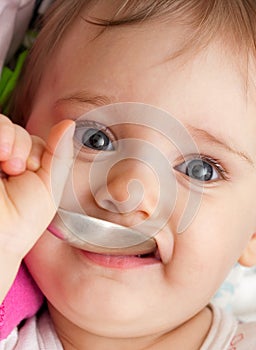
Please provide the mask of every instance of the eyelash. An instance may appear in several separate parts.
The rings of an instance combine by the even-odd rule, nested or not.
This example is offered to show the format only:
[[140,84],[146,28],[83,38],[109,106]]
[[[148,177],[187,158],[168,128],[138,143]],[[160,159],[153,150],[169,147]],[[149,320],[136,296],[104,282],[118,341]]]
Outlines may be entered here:
[[221,161],[218,159],[208,156],[204,155],[200,155],[200,158],[204,161],[209,162],[212,166],[216,167],[215,168],[224,180],[229,180],[230,178],[229,172],[221,165]]
[[96,129],[96,128],[100,130],[101,131],[105,132],[107,134],[111,134],[109,130],[105,125],[92,120],[76,120],[76,128],[81,127],[89,128],[91,127]]
[[[186,159],[183,158],[183,163],[198,159],[207,163],[211,165],[217,172],[220,176],[220,178],[218,179],[212,180],[205,182],[205,184],[208,183],[208,184],[213,183],[218,181],[223,180],[227,181],[230,180],[230,174],[227,169],[223,166],[221,161],[218,159],[208,155],[204,154],[193,154],[195,155],[191,155]],[[176,168],[182,164],[182,163],[180,163],[173,168]],[[189,176],[183,173],[187,178]],[[199,181],[201,180],[197,180],[195,181]]]
[[102,124],[95,121],[87,120],[80,120],[76,121],[76,129],[74,138],[80,150],[81,150],[86,147],[86,151],[87,153],[89,149],[91,153],[92,152],[98,152],[98,150],[94,150],[85,145],[81,147],[81,142],[77,136],[78,132],[79,134],[79,129],[83,129],[81,128],[87,129],[87,132],[90,129],[96,129],[100,132],[104,133],[110,140],[112,142],[114,142],[116,139],[114,135],[109,129],[109,128]]

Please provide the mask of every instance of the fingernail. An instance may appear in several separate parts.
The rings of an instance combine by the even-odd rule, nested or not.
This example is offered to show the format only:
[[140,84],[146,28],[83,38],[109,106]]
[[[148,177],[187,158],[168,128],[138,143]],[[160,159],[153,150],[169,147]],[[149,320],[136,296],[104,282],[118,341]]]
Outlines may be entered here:
[[34,157],[29,157],[27,161],[27,168],[33,171],[35,171],[39,169],[41,164],[40,165],[40,160],[39,162],[38,158]]
[[8,161],[8,165],[10,166],[12,170],[17,171],[21,171],[25,170],[25,164],[23,160],[19,158],[13,158]]

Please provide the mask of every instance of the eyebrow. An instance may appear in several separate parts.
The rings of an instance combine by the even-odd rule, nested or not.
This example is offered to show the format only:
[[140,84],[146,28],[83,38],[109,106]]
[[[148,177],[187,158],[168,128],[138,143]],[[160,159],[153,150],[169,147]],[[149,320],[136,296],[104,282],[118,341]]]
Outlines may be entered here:
[[218,138],[209,132],[203,129],[197,128],[193,126],[187,124],[186,128],[194,135],[200,138],[206,140],[204,141],[209,142],[212,144],[216,144],[216,145],[221,147],[227,151],[233,153],[234,155],[239,157],[244,161],[248,162],[251,166],[255,166],[254,162],[249,155],[232,147],[226,142]]
[[[57,100],[54,105],[55,109],[59,104],[68,102],[69,103],[86,103],[94,106],[98,106],[98,107],[119,102],[112,96],[100,95],[95,95],[88,92],[88,91],[83,90],[71,94]],[[203,139],[207,142],[209,142],[221,147],[226,151],[230,152],[244,161],[245,161],[254,167],[255,166],[254,162],[249,155],[232,147],[226,142],[220,139],[209,132],[203,129],[197,128],[191,125],[186,125],[187,130],[191,132],[191,134],[199,138]]]
[[55,102],[54,107],[56,108],[59,104],[67,102],[72,103],[85,103],[90,104],[96,106],[102,106],[110,104],[117,102],[115,98],[110,96],[100,95],[95,95],[89,93],[89,92],[82,90],[84,91],[79,91],[59,99]]

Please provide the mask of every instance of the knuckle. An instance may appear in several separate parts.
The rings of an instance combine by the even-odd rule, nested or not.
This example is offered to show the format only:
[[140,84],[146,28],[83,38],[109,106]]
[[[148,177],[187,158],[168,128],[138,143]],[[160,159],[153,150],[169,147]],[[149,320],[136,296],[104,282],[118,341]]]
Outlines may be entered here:
[[0,114],[0,123],[3,124],[1,123],[6,123],[12,125],[13,124],[10,119],[6,116],[2,114]]

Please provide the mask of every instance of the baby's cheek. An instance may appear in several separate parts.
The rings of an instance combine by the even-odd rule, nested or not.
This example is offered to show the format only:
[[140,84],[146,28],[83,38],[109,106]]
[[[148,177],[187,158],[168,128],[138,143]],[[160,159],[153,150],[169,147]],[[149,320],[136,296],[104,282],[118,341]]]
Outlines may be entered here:
[[236,255],[229,255],[230,247],[230,240],[223,224],[222,220],[217,221],[217,213],[215,213],[216,219],[212,218],[209,212],[205,200],[193,221],[183,233],[179,234],[175,233],[174,238],[174,250],[172,259],[170,263],[166,268],[167,276],[170,280],[176,279],[185,287],[201,285],[205,282],[205,288],[209,287],[215,289],[221,279],[225,277],[230,267],[235,263]]

